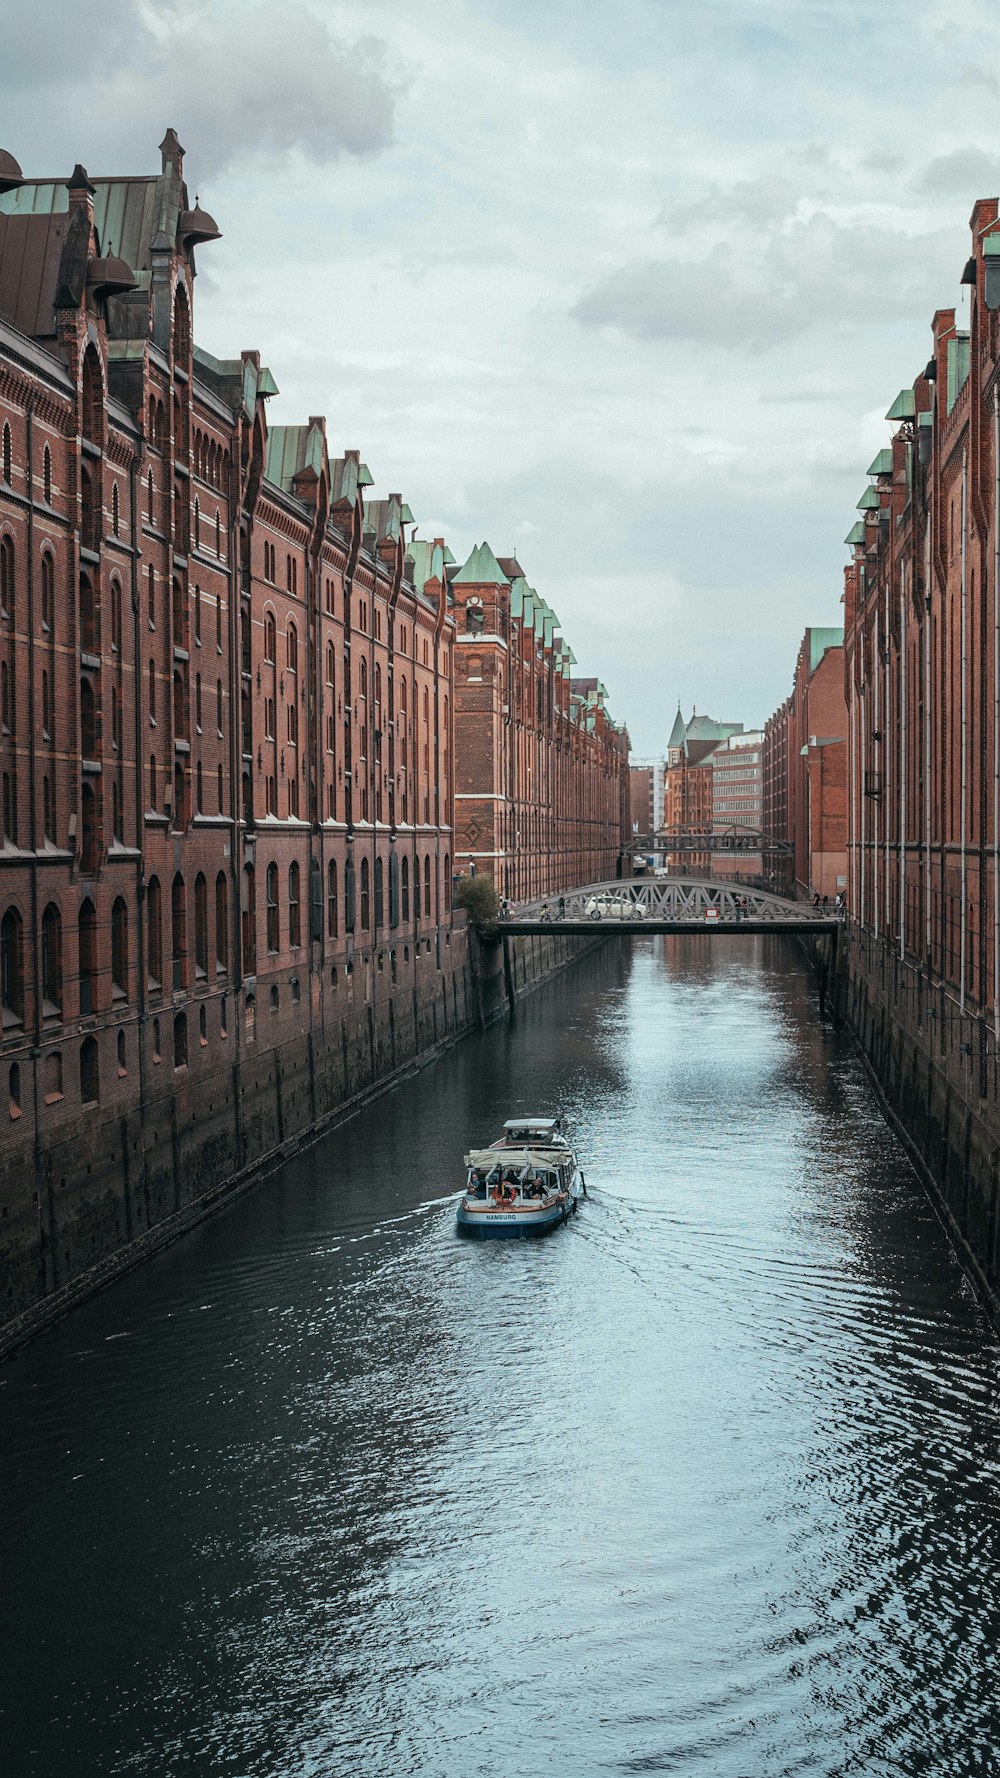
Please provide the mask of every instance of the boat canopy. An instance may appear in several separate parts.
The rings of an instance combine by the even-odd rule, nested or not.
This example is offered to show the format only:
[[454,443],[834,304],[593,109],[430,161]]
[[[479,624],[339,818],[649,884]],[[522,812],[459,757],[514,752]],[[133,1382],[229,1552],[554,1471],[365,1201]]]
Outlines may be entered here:
[[507,1149],[489,1149],[468,1152],[465,1157],[465,1166],[489,1173],[495,1169],[505,1170],[512,1167],[533,1168],[540,1171],[556,1169],[560,1163],[550,1151],[537,1151],[527,1148]]
[[543,1117],[520,1117],[507,1120],[503,1126],[504,1131],[512,1132],[524,1130],[536,1131],[540,1133],[550,1134],[558,1128],[560,1122],[559,1118]]

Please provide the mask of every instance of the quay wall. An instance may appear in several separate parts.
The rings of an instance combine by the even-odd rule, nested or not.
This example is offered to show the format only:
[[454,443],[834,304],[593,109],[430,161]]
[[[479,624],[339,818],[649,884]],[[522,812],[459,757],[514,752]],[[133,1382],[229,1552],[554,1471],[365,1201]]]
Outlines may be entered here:
[[57,1141],[44,1142],[44,1094],[40,1056],[24,1066],[40,1076],[25,1082],[24,1113],[6,1134],[0,1158],[0,1356],[5,1355],[97,1290],[173,1240],[265,1176],[269,1170],[440,1054],[472,1030],[501,1016],[519,999],[602,941],[551,935],[510,940],[507,971],[501,941],[482,941],[456,915],[451,924],[395,958],[395,978],[371,960],[331,980],[318,971],[307,977],[300,1000],[282,991],[276,1011],[244,1005],[230,1028],[231,1053],[224,1061],[219,1043],[194,1048],[182,1070],[152,1050],[154,1020],[141,1021],[135,1038],[142,1065],[121,1078],[115,1100],[62,1122]]
[[840,932],[834,993],[836,1010],[852,1029],[894,1125],[934,1201],[961,1260],[994,1323],[1000,1326],[1000,1073],[992,1027],[961,1009],[954,993],[929,980],[925,973],[878,937],[851,923]]

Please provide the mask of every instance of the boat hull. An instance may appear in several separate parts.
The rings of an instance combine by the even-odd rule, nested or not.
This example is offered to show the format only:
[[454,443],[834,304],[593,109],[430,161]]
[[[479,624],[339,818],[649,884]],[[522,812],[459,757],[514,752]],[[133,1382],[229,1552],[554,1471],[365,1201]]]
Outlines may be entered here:
[[576,1180],[565,1202],[537,1209],[529,1208],[502,1209],[490,1203],[474,1209],[467,1208],[464,1200],[460,1201],[456,1213],[457,1230],[460,1234],[482,1239],[499,1239],[534,1238],[551,1232],[565,1222],[576,1209],[580,1194],[580,1184]]

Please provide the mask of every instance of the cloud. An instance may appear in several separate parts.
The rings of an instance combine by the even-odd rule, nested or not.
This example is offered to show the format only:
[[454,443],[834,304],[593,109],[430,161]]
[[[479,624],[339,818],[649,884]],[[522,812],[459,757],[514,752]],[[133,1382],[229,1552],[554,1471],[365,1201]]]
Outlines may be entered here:
[[915,181],[915,190],[933,197],[941,196],[965,198],[970,204],[978,197],[995,194],[1000,187],[1000,160],[974,145],[954,150],[931,161]]
[[609,274],[581,295],[571,311],[584,325],[612,328],[639,341],[695,342],[721,349],[759,352],[822,325],[845,333],[890,310],[894,315],[931,313],[939,298],[927,276],[944,244],[939,234],[901,232],[863,221],[841,223],[826,212],[797,220],[754,245],[720,242],[699,260],[657,259],[627,265]]
[[[4,37],[3,82],[31,138],[39,133],[29,94],[44,81],[62,85],[59,115],[73,120],[73,139],[62,152],[96,165],[134,162],[137,143],[156,141],[168,122],[197,154],[199,178],[243,162],[277,161],[280,167],[293,153],[321,167],[342,158],[371,156],[392,143],[399,81],[390,75],[387,48],[372,35],[341,39],[301,0],[276,0],[272,5],[223,3],[207,7],[185,0],[175,7],[156,2],[141,10],[130,0],[109,0],[101,14],[101,31],[81,31],[78,7],[69,0],[46,0],[44,32],[30,6],[12,6]],[[44,121],[45,171],[50,172],[51,142],[66,137],[65,123],[57,132],[49,115]],[[28,154],[18,155],[28,171]]]

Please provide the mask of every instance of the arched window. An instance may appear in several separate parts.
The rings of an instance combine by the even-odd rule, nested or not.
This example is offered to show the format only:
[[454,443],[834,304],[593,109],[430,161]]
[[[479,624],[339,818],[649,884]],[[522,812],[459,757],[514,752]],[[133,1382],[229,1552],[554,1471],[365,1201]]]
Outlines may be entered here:
[[99,1059],[97,1040],[92,1036],[87,1036],[83,1041],[80,1048],[80,1097],[83,1104],[98,1103],[100,1098]]
[[294,860],[289,867],[288,878],[288,886],[289,908],[288,912],[289,932],[289,945],[298,947],[301,942],[300,881],[300,866]]
[[217,766],[217,811],[221,816],[224,812],[224,788],[223,767],[221,763]]
[[155,755],[150,755],[149,766],[149,807],[151,811],[156,811],[158,794],[157,777],[157,764]]
[[112,490],[112,533],[117,539],[120,531],[120,499],[118,485],[114,484]]
[[451,912],[452,882],[450,864],[450,855],[446,852],[443,863],[444,885],[444,905],[446,914]]
[[278,895],[278,867],[273,861],[268,865],[266,877],[266,940],[268,953],[276,954],[280,948],[280,937]]
[[196,585],[194,593],[194,623],[195,643],[199,648],[202,644],[202,595],[200,587]]
[[147,611],[149,628],[155,629],[156,623],[155,584],[155,571],[151,564],[147,570]]
[[183,989],[187,984],[186,888],[182,874],[178,872],[173,879],[171,908],[172,926],[173,987],[175,991]]
[[111,967],[113,996],[128,998],[128,916],[126,904],[123,898],[118,897],[113,904],[112,913],[112,956]]
[[297,632],[294,624],[289,624],[287,629],[286,642],[287,667],[290,672],[297,672],[298,658]]
[[[43,668],[41,679],[41,713],[43,737],[47,740],[51,740],[52,735],[53,719],[52,683],[49,671]],[[0,696],[0,703],[2,703],[2,696]]]
[[50,448],[46,444],[43,454],[43,493],[44,503],[49,507],[52,503],[52,486],[51,453]]
[[191,352],[190,313],[186,290],[179,283],[175,293],[173,313],[173,351],[175,364],[188,371]]
[[53,781],[51,777],[43,774],[43,835],[46,840],[54,842],[55,836],[54,813]]
[[88,899],[81,906],[78,917],[78,950],[79,1010],[83,1017],[96,1011],[96,912],[93,902]]
[[359,686],[360,696],[363,700],[367,698],[367,665],[363,657],[360,663]]
[[195,723],[199,734],[202,729],[202,682],[200,673],[197,672],[195,686]]
[[15,569],[15,554],[13,538],[6,533],[0,540],[0,615],[13,624],[15,614],[16,592]]
[[344,896],[345,930],[350,933],[354,933],[356,921],[356,904],[355,873],[353,857],[349,854],[345,862],[344,881]]
[[118,1073],[119,1077],[124,1077],[127,1073],[127,1058],[126,1037],[124,1028],[120,1028],[117,1035],[117,1051]]
[[217,874],[215,890],[215,927],[216,969],[218,974],[226,974],[228,970],[229,946],[228,907],[228,887],[225,873],[221,871]]
[[80,723],[81,751],[83,759],[93,761],[98,758],[96,703],[93,686],[88,676],[83,675],[80,682]]
[[376,931],[380,929],[384,923],[383,890],[383,860],[377,856],[374,866],[374,923]]
[[202,978],[207,975],[208,955],[208,919],[207,880],[203,872],[198,872],[195,882],[195,975]]
[[196,801],[197,813],[200,815],[204,813],[203,768],[202,761],[198,760],[196,764],[196,771],[195,775],[196,787]]
[[45,1098],[47,1103],[55,1101],[63,1096],[63,1070],[62,1055],[59,1050],[52,1050],[46,1055],[44,1069],[44,1078]]
[[82,788],[81,799],[82,831],[80,861],[81,872],[90,874],[97,870],[100,838],[99,810],[97,795],[91,783],[85,782]]
[[41,563],[41,586],[42,620],[43,629],[50,633],[54,631],[55,624],[54,579],[54,560],[47,550],[42,552]]
[[174,1066],[176,1070],[186,1066],[188,1062],[188,1046],[187,1017],[184,1012],[179,1012],[175,1015],[173,1026],[174,1048]]
[[147,477],[147,520],[151,527],[154,523],[155,513],[155,495],[153,471],[149,469]]
[[104,440],[104,415],[103,386],[99,358],[95,347],[91,344],[87,348],[83,359],[81,379],[82,399],[82,428],[84,438],[94,445],[103,448]]
[[173,777],[173,786],[172,831],[183,832],[187,825],[187,781],[183,765],[179,761],[175,763]]
[[157,718],[157,683],[155,662],[151,657],[148,664],[148,701],[150,722],[155,725]]
[[158,878],[154,875],[149,881],[146,890],[147,922],[147,970],[151,987],[158,989],[162,985],[163,970],[161,890]]
[[335,649],[333,643],[329,643],[326,652],[326,683],[332,687],[335,685]]
[[267,662],[273,663],[276,658],[276,622],[273,612],[268,612],[265,617],[264,634],[264,657]]
[[194,549],[199,552],[201,545],[201,517],[200,500],[196,498],[194,504],[193,524],[194,538]]
[[80,645],[84,651],[96,656],[100,651],[100,633],[97,608],[93,583],[88,575],[82,575],[80,583],[79,601],[80,617]]
[[242,971],[245,976],[253,976],[256,972],[255,881],[255,871],[253,865],[246,865],[241,874],[241,951]]
[[173,718],[175,738],[187,738],[187,719],[185,689],[183,676],[179,670],[175,670],[173,677]]
[[112,579],[110,591],[111,601],[111,645],[113,650],[120,653],[122,645],[122,590],[120,581],[116,577]]
[[0,460],[0,472],[5,483],[10,485],[11,481],[12,457],[12,437],[9,423],[4,423],[2,438],[2,460]]
[[14,683],[13,676],[6,660],[0,662],[0,726],[7,734],[14,731]]
[[173,643],[175,647],[187,648],[187,600],[184,585],[180,578],[174,578],[172,588]]
[[220,678],[217,682],[217,696],[216,700],[217,704],[216,716],[217,722],[217,731],[220,737],[224,732],[224,703],[223,686]]
[[370,922],[369,895],[369,864],[367,858],[363,858],[361,863],[360,876],[360,922],[362,931],[368,931]]
[[15,907],[8,907],[0,924],[0,1003],[2,1007],[2,1023],[4,1028],[22,1024],[24,1015],[23,924],[21,916]]
[[409,858],[404,855],[401,862],[401,886],[402,920],[404,924],[409,922],[410,914]]
[[50,1015],[62,1009],[62,950],[61,917],[58,907],[53,903],[49,903],[44,910],[42,918],[42,948],[41,952],[43,1011]]
[[335,938],[338,934],[338,870],[336,861],[332,860],[328,862],[327,881],[327,930],[329,938]]
[[424,917],[430,917],[431,911],[431,862],[430,855],[426,854],[424,862]]

